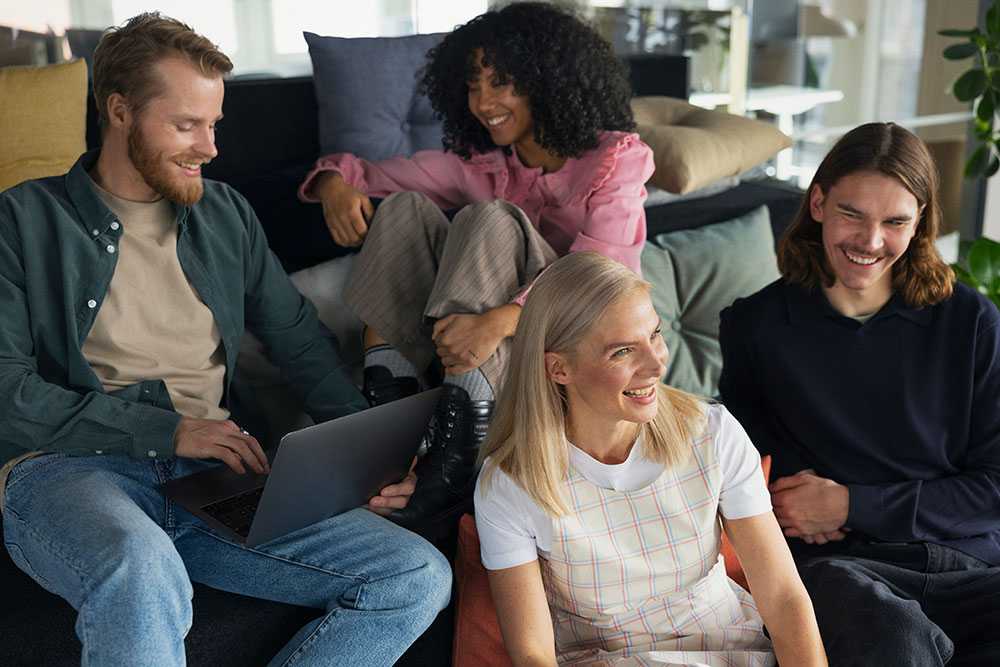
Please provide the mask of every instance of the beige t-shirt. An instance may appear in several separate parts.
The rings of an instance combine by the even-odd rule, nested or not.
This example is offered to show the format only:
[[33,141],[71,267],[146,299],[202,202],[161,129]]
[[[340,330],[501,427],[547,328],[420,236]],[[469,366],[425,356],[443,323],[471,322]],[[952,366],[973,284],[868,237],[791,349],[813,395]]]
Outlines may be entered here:
[[[227,419],[230,413],[221,406],[225,369],[221,337],[211,312],[202,301],[184,274],[176,254],[177,228],[173,206],[165,199],[150,203],[129,201],[117,197],[94,184],[97,193],[116,216],[123,232],[113,251],[119,254],[114,276],[83,348],[83,353],[108,393],[143,380],[163,379],[176,411],[185,416],[209,419]],[[17,464],[43,452],[29,452],[7,462],[0,470],[0,512],[3,508],[7,476]]]
[[94,185],[97,193],[117,218],[123,229],[117,246],[118,260],[114,275],[82,350],[106,391],[111,392],[144,380],[163,379],[177,412],[185,416],[208,419],[227,419],[230,413],[221,406],[225,369],[221,336],[213,316],[184,274],[177,256],[177,227],[173,205],[166,198],[150,203],[124,200]]

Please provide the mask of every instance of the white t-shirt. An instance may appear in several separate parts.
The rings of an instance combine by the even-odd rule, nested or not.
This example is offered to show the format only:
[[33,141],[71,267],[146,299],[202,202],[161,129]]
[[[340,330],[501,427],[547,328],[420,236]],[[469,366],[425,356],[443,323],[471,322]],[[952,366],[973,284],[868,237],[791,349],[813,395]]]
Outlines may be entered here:
[[[534,561],[540,555],[548,557],[552,543],[552,520],[516,482],[501,470],[495,468],[488,494],[483,491],[480,477],[474,495],[477,528],[481,544],[481,559],[486,568],[492,570],[508,568]],[[760,467],[760,457],[741,425],[722,405],[710,405],[707,411],[707,432],[712,435],[722,473],[719,509],[725,519],[738,519],[759,515],[771,510],[770,498]],[[619,464],[603,464],[569,443],[570,464],[585,478],[600,487],[620,491],[638,490],[655,481],[664,471],[663,465],[643,456],[643,444],[641,436],[632,448],[626,461]]]

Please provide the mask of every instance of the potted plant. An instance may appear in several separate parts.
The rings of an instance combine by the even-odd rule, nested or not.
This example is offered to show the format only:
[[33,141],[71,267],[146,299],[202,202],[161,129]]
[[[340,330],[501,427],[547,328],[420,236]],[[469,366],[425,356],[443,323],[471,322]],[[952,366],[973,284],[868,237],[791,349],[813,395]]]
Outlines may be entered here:
[[[973,66],[956,79],[951,91],[958,100],[972,103],[974,110],[974,133],[979,144],[966,162],[965,173],[966,178],[986,177],[990,178],[1000,170],[1000,135],[996,123],[1000,106],[1000,0],[995,0],[987,12],[984,26],[967,29],[951,29],[938,31],[943,36],[964,38],[965,41],[948,46],[943,53],[945,59],[956,60],[973,59]],[[958,279],[978,290],[1000,308],[1000,243],[981,237],[965,247],[960,262],[952,265]]]
[[952,265],[958,279],[962,282],[978,290],[1000,308],[1000,243],[987,238],[980,238],[969,245],[960,262]]
[[966,164],[965,175],[972,178],[981,175],[990,178],[1000,169],[1000,135],[995,126],[1000,99],[1000,0],[995,0],[987,12],[984,26],[967,29],[951,29],[939,31],[942,36],[966,38],[964,42],[949,46],[942,52],[946,59],[955,60],[974,59],[973,66],[954,82],[952,92],[959,101],[973,103],[975,114],[975,135],[980,144],[973,152]]

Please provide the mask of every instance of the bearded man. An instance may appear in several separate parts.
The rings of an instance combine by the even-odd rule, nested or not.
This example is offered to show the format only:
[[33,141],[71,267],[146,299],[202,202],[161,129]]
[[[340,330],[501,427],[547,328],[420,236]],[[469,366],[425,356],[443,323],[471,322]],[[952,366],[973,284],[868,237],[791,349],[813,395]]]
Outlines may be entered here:
[[[83,155],[67,175],[26,182],[0,194],[0,464],[0,489],[6,545],[14,562],[45,588],[63,597],[78,610],[77,629],[86,665],[183,665],[184,638],[192,622],[192,581],[238,593],[321,609],[319,617],[301,629],[271,663],[390,665],[431,622],[450,596],[450,568],[433,546],[366,509],[354,510],[253,549],[232,543],[159,494],[155,486],[220,460],[237,472],[267,472],[268,461],[258,442],[231,420],[227,404],[239,343],[246,327],[260,337],[317,422],[367,408],[367,403],[345,374],[332,334],[320,324],[314,308],[296,291],[269,250],[262,229],[247,202],[229,186],[201,179],[201,167],[217,154],[213,133],[222,116],[223,78],[233,65],[216,47],[181,22],[147,13],[106,34],[94,53],[94,92],[103,128],[103,147]],[[383,491],[371,507],[385,511],[404,506],[415,485],[410,479]]]

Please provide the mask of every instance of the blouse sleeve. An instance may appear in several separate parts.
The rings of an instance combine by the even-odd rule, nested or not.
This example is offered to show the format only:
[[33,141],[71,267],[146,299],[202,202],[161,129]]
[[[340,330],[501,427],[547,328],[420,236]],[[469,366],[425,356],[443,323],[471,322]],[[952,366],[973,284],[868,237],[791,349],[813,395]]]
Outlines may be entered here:
[[738,519],[759,515],[771,511],[772,507],[769,494],[760,464],[760,456],[740,424],[725,407],[720,405],[713,408],[715,414],[710,417],[710,428],[715,421],[715,440],[723,477],[723,483],[720,495],[720,511],[726,519]]
[[616,260],[641,275],[640,257],[646,237],[646,223],[643,205],[647,195],[644,185],[654,171],[653,151],[634,134],[624,134],[615,146],[604,155],[594,181],[586,196],[585,216],[581,230],[568,252],[594,251]]
[[[487,569],[492,570],[510,568],[537,560],[536,528],[530,518],[538,512],[532,512],[525,504],[533,505],[525,492],[508,476],[502,471],[494,468],[492,478],[488,488],[484,488],[482,472],[477,481],[474,497],[475,507],[475,519],[480,541],[482,562]],[[484,472],[490,464],[488,460],[483,468]]]
[[320,158],[299,189],[299,196],[302,201],[315,203],[319,201],[312,191],[316,178],[323,172],[332,171],[340,174],[348,184],[369,196],[384,197],[396,192],[419,192],[428,196],[435,204],[444,209],[460,207],[469,203],[465,166],[457,155],[439,150],[418,151],[411,157],[396,157],[376,162],[371,162],[347,153],[332,154]]

